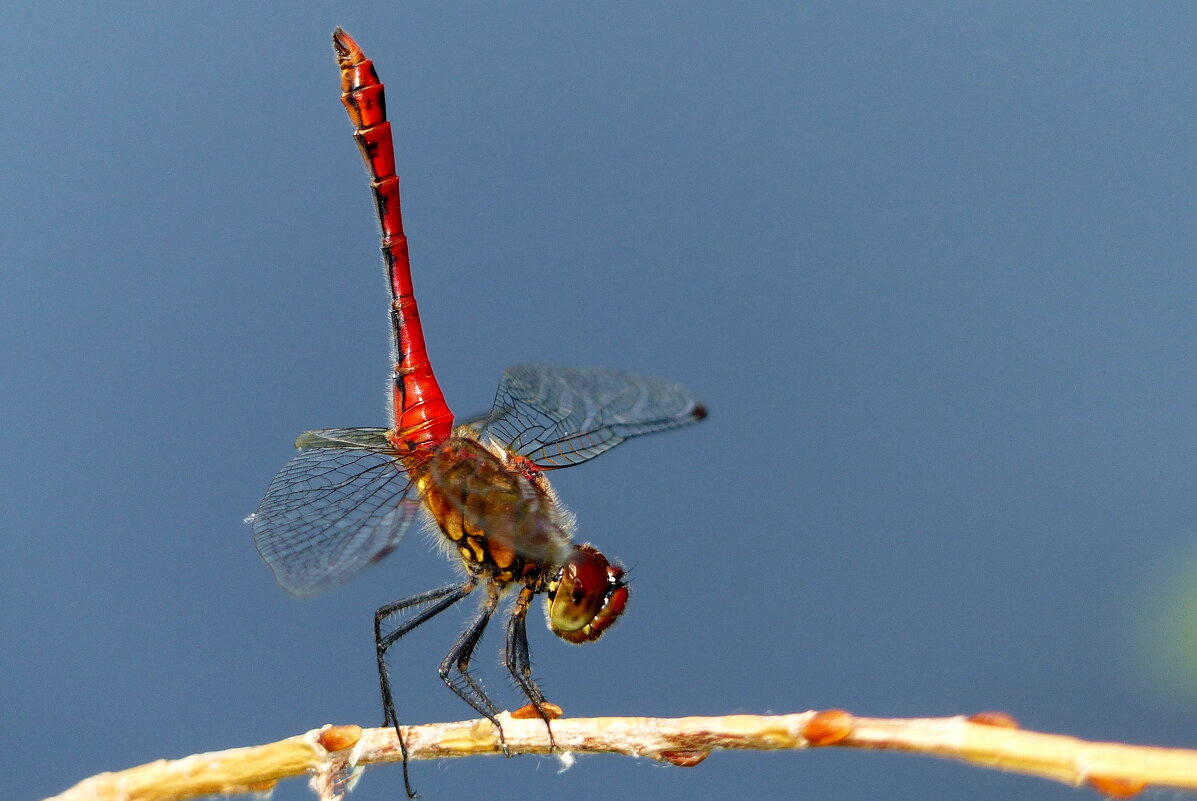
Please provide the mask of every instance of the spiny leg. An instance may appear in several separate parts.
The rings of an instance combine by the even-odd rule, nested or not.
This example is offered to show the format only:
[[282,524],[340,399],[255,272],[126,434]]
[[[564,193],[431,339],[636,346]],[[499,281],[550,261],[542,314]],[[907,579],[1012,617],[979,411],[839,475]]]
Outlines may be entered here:
[[[399,743],[402,757],[402,771],[407,797],[415,799],[417,795],[410,784],[407,745],[401,731],[394,704],[388,669],[385,658],[387,650],[401,637],[462,599],[474,589],[477,581],[471,580],[462,585],[452,584],[430,591],[405,598],[379,608],[375,613],[374,622],[377,662],[384,713],[384,725],[393,726]],[[412,607],[436,602],[384,636],[381,629],[383,621],[392,615]]]
[[441,678],[449,688],[474,709],[489,720],[496,726],[504,753],[509,756],[501,724],[498,719],[499,709],[491,700],[479,683],[471,676],[468,669],[474,650],[498,604],[500,589],[491,581],[487,586],[488,596],[471,622],[441,663],[438,671]]
[[[452,584],[423,593],[411,596],[386,605],[377,610],[374,617],[374,629],[382,695],[384,704],[384,725],[397,725],[385,656],[387,650],[400,638],[460,600],[477,585],[471,581],[464,585]],[[382,625],[386,618],[412,607],[434,602],[439,602],[420,612],[384,636],[382,632]]]
[[551,748],[556,748],[551,725],[551,718],[545,707],[546,699],[532,677],[531,666],[526,629],[526,615],[534,594],[530,588],[524,587],[517,598],[508,624],[504,659],[505,665],[517,684],[529,700],[548,730]]

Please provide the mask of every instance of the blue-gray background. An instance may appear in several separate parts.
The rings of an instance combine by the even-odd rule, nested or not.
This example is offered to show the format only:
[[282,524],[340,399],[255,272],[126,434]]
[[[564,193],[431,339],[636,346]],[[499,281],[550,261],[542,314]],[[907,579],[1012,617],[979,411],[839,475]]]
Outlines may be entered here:
[[[858,4],[836,3],[389,4],[290,7],[156,4],[103,10],[41,4],[36,12],[3,11],[0,215],[3,459],[0,463],[0,748],[6,797],[40,798],[98,771],[287,736],[329,722],[379,722],[369,620],[374,607],[453,575],[418,535],[356,582],[316,600],[294,601],[273,584],[242,522],[304,428],[383,424],[387,326],[371,202],[339,98],[328,33],[343,24],[377,62],[390,91],[417,282],[431,352],[450,402],[463,415],[486,409],[502,368],[518,361],[614,365],[683,381],[712,409],[703,426],[630,444],[556,480],[587,538],[636,568],[628,619],[598,645],[569,649],[535,625],[533,651],[546,691],[572,715],[687,715],[842,707],[867,716],[936,716],[1003,708],[1030,726],[1092,738],[1197,745],[1197,551],[1196,277],[1197,11],[1185,4]],[[614,757],[589,757],[561,776],[553,759],[481,759],[415,766],[426,797],[715,799],[791,792],[804,798],[1060,799],[1077,793],[1057,785],[912,757],[822,752],[717,755],[692,771]],[[462,620],[451,614],[404,642],[396,661],[405,721],[467,718],[433,671]],[[355,798],[399,798],[397,770],[372,771]],[[495,637],[478,654],[503,705],[520,702],[497,668]],[[277,798],[309,798],[301,780],[288,782]]]

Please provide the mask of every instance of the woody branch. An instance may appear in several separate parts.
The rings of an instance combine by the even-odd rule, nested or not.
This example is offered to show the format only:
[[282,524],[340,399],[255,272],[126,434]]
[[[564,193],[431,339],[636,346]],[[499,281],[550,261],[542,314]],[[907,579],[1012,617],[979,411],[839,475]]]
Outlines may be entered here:
[[[552,722],[558,755],[567,760],[577,753],[613,753],[654,759],[690,768],[718,750],[798,750],[815,747],[843,747],[870,750],[895,750],[962,761],[981,767],[1030,775],[1091,788],[1104,796],[1129,798],[1147,787],[1197,790],[1197,751],[1086,741],[1074,737],[1022,730],[1007,714],[992,713],[946,718],[890,719],[856,717],[839,710],[782,715],[667,718],[562,718]],[[339,799],[367,766],[401,761],[395,733],[390,728],[362,729],[356,726],[327,726],[273,743],[195,755],[176,760],[160,760],[123,771],[95,775],[47,801],[178,801],[203,796],[261,792],[272,788],[279,780],[307,774],[320,801]],[[404,727],[411,759],[418,760],[501,754],[494,726],[480,720]],[[504,714],[501,720],[511,754],[550,754],[550,745],[541,721],[516,719]]]

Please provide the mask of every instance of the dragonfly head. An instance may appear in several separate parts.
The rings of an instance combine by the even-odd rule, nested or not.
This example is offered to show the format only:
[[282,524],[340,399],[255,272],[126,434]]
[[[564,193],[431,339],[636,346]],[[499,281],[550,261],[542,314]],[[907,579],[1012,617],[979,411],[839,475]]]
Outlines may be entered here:
[[557,636],[571,643],[579,644],[596,640],[613,624],[625,610],[628,596],[628,588],[624,579],[625,569],[617,564],[611,564],[593,545],[577,545],[548,585],[546,611],[549,627]]

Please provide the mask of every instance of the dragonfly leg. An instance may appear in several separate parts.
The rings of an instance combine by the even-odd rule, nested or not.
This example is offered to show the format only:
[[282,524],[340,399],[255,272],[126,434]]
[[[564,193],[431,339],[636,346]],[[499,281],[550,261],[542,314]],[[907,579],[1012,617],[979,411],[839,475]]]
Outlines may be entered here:
[[545,708],[546,700],[542,692],[532,677],[531,666],[526,629],[526,615],[534,594],[530,588],[524,587],[520,592],[514,605],[507,629],[506,645],[504,655],[505,665],[516,683],[524,693],[545,723],[549,736],[551,748],[556,748],[551,725],[551,718]]
[[[472,580],[463,584],[453,584],[402,599],[379,608],[375,613],[374,622],[377,662],[384,713],[384,726],[390,725],[394,727],[401,751],[405,789],[409,798],[418,797],[410,783],[408,764],[408,749],[400,727],[394,704],[388,668],[385,657],[388,649],[401,637],[462,599],[474,589],[476,582]],[[431,605],[383,636],[382,624],[388,617],[412,607],[417,607],[425,604]]]
[[474,619],[460,636],[439,666],[438,673],[448,687],[480,714],[487,718],[497,728],[501,745],[505,755],[509,755],[501,725],[498,719],[499,710],[479,683],[469,674],[469,666],[474,650],[498,604],[500,591],[492,581],[488,586],[488,596],[479,609]]

